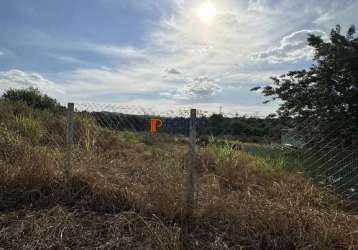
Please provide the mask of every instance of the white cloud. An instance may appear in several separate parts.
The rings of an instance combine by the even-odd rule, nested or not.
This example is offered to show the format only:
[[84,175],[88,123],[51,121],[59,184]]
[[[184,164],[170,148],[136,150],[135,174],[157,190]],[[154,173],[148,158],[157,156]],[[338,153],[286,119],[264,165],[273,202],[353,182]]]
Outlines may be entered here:
[[[138,59],[146,57],[145,50],[141,49],[131,46],[124,45],[104,44],[94,43],[85,39],[73,40],[68,38],[58,37],[49,34],[43,31],[31,28],[20,28],[22,29],[15,30],[13,35],[14,44],[20,46],[31,46],[40,47],[44,50],[56,51],[55,55],[60,56],[65,56],[61,53],[66,53],[66,57],[70,57],[67,55],[74,52],[84,52],[88,53],[88,52],[102,55],[108,57],[120,57],[128,59]],[[7,52],[6,48],[4,52]]]
[[250,11],[264,13],[270,14],[274,14],[275,13],[273,9],[270,8],[270,2],[266,0],[249,0],[247,10]]
[[204,99],[202,98],[213,96],[221,91],[222,91],[222,89],[216,82],[216,81],[206,76],[199,76],[201,77],[196,77],[191,79],[187,79],[185,85],[174,90],[169,91],[165,92],[162,92],[161,95],[167,97],[182,100],[193,100]]
[[[319,34],[329,31],[330,27],[322,26],[326,21],[337,22],[348,12],[350,17],[343,20],[356,20],[357,4],[351,4],[352,8],[342,7],[336,12],[338,4],[342,6],[353,1],[349,0],[336,1],[332,0],[323,1],[319,0],[306,1],[270,0],[213,0],[218,8],[217,16],[208,26],[198,19],[197,10],[203,0],[145,0],[141,1],[123,1],[123,9],[135,8],[144,15],[154,10],[169,11],[161,15],[152,15],[160,18],[154,22],[146,22],[144,37],[140,37],[140,41],[144,41],[138,48],[127,44],[97,44],[92,41],[81,40],[71,41],[29,31],[25,39],[16,39],[20,45],[33,46],[50,49],[59,55],[57,59],[73,64],[73,70],[58,73],[50,76],[53,82],[61,83],[67,94],[71,100],[93,100],[107,94],[122,94],[131,96],[130,103],[159,104],[176,106],[191,101],[208,108],[220,105],[220,99],[213,105],[212,100],[223,95],[227,89],[249,89],[261,83],[270,82],[269,77],[281,74],[293,69],[295,60],[306,63],[306,59],[311,57],[312,51],[306,44],[307,33],[312,32]],[[81,64],[71,52],[95,53],[102,56],[101,61],[102,65],[91,65]],[[230,103],[232,109],[239,108],[245,111],[245,106],[239,105],[240,95],[248,99],[244,91],[236,97],[231,96],[229,100],[221,100],[221,102]],[[259,100],[256,107],[252,102],[247,106],[266,109],[267,105],[261,107]],[[171,8],[164,8],[162,4],[171,5]],[[335,13],[340,15],[331,15],[333,9]],[[110,3],[114,0],[102,0]],[[132,97],[140,94],[140,98]],[[120,63],[115,64],[117,58]]]
[[342,25],[342,28],[348,28],[351,24],[357,25],[357,21],[358,1],[341,0],[341,1],[328,0],[325,4],[315,8],[317,15],[313,21],[314,24],[322,27],[328,30],[332,28],[337,24]]
[[0,52],[0,56],[4,55],[4,54],[1,50]]
[[71,56],[63,55],[54,54],[50,54],[50,57],[54,58],[60,61],[71,64],[86,65],[91,65],[91,63],[79,59]]
[[37,88],[41,91],[50,95],[54,97],[59,97],[59,98],[65,94],[65,92],[62,86],[51,81],[45,78],[41,75],[37,73],[26,72],[19,70],[14,69],[12,70],[0,72],[0,89],[4,91],[11,88],[20,88],[20,89],[24,88],[33,87]]
[[323,13],[314,21],[314,23],[319,24],[327,22],[329,22],[334,19],[334,17],[333,13],[327,12]]
[[128,46],[120,47],[122,46],[115,46],[97,45],[93,45],[89,48],[96,52],[107,56],[113,56],[130,58],[134,59],[137,58],[145,58],[146,56],[143,50],[136,48]]
[[280,43],[280,46],[258,53],[254,53],[252,56],[253,59],[259,61],[263,61],[271,63],[280,63],[296,61],[302,59],[311,59],[313,55],[313,48],[309,47],[307,42],[308,34],[321,35],[319,36],[325,37],[325,32],[318,30],[301,30],[293,33],[287,36],[283,37]]
[[[238,64],[244,65],[248,60],[251,53],[263,47],[262,41],[266,39],[270,40],[272,18],[246,11],[246,7],[236,1],[228,0],[217,2],[218,12],[217,19],[207,26],[197,18],[196,9],[201,1],[177,1],[176,11],[171,17],[160,20],[146,39],[146,45],[141,48],[86,44],[83,48],[108,56],[114,56],[126,58],[126,63],[108,68],[81,68],[73,71],[60,73],[54,76],[58,82],[66,83],[66,89],[73,99],[90,100],[96,96],[100,96],[111,93],[117,93],[133,95],[140,95],[144,99],[154,98],[144,96],[149,93],[158,93],[155,102],[171,99],[175,103],[194,101],[196,105],[200,101],[203,108],[205,101],[209,108],[208,98],[214,98],[226,88],[250,88],[257,85],[257,81],[261,81],[271,75],[272,71],[248,70]],[[262,27],[258,32],[251,32],[258,27]],[[234,107],[237,100],[231,100]],[[257,105],[262,104],[259,100]]]
[[158,70],[154,71],[152,67],[141,65],[136,67],[136,68],[129,66],[119,69],[106,67],[90,69],[80,69],[69,72],[63,72],[52,76],[56,81],[64,84],[71,100],[92,100],[98,97],[110,94],[117,95],[142,95],[145,99],[145,95],[149,93],[155,92],[159,93],[167,89],[168,85],[168,81],[163,81],[162,76],[164,69],[158,74]]
[[222,90],[220,86],[213,80],[208,77],[204,76],[200,77],[197,77],[187,82],[183,89],[183,93],[188,96],[192,98],[201,98],[205,97],[212,96],[221,91]]

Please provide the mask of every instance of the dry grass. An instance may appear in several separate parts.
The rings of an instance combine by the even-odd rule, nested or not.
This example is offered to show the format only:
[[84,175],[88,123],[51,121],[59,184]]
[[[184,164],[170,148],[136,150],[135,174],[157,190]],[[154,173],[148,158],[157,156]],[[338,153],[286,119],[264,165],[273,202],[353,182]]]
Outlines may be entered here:
[[[348,211],[330,191],[320,189],[300,175],[267,168],[245,153],[203,150],[198,158],[199,188],[197,204],[188,234],[184,232],[183,215],[185,184],[185,147],[174,144],[148,146],[140,143],[134,144],[121,141],[111,132],[96,129],[89,121],[79,121],[83,128],[77,132],[73,171],[69,192],[66,193],[62,175],[63,143],[55,144],[50,140],[34,141],[27,138],[22,130],[15,129],[10,123],[3,124],[0,133],[0,249],[188,249],[358,249],[358,216]],[[45,131],[54,131],[58,137],[64,130],[62,122],[51,122],[51,129],[44,125]],[[45,133],[45,138],[52,135]]]

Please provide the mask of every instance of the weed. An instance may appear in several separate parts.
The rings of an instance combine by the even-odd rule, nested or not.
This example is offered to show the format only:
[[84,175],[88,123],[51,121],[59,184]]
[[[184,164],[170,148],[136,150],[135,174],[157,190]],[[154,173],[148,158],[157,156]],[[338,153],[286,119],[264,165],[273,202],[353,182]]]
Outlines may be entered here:
[[20,133],[23,137],[27,138],[34,144],[39,144],[42,140],[47,132],[41,121],[38,120],[31,116],[25,117],[27,116],[16,116],[14,121],[14,125],[13,125]]
[[[63,146],[45,138],[65,136],[65,118],[57,113],[55,122],[50,123],[51,114],[32,112],[0,117],[0,249],[49,249],[185,249],[275,249],[358,249],[358,215],[348,210],[339,198],[330,192],[315,185],[300,174],[281,170],[284,163],[279,160],[272,161],[257,153],[255,158],[249,153],[233,149],[229,144],[221,146],[213,144],[199,150],[199,156],[196,162],[199,169],[197,199],[194,216],[190,224],[191,231],[186,233],[182,223],[186,182],[185,169],[187,146],[166,135],[153,146],[142,144],[144,135],[108,130],[98,127],[95,121],[83,115],[76,117],[76,134],[71,178],[66,187],[63,178]],[[42,138],[40,143],[34,144],[31,138]],[[280,167],[268,167],[269,163]]]

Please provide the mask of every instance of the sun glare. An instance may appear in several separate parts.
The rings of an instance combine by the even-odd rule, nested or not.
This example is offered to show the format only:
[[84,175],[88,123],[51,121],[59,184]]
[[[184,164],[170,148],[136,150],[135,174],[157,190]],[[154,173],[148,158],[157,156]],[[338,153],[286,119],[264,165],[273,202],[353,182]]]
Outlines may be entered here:
[[217,14],[217,10],[215,5],[211,2],[209,1],[204,3],[199,7],[198,12],[198,17],[205,23],[210,24],[213,20]]

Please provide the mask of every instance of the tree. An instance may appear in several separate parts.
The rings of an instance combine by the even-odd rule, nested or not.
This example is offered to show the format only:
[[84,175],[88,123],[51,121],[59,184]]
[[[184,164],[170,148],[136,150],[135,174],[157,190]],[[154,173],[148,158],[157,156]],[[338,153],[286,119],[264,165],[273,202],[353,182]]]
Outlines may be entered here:
[[213,114],[213,115],[209,117],[208,123],[208,127],[211,133],[216,136],[222,134],[223,134],[224,130],[224,126],[223,125],[225,121],[225,120],[222,114]]
[[[340,121],[346,121],[347,126],[344,130],[344,134],[350,136],[358,133],[358,38],[355,37],[355,27],[351,26],[348,31],[346,36],[341,34],[341,28],[338,24],[337,27],[331,31],[329,41],[325,41],[319,36],[313,35],[309,35],[308,40],[309,45],[314,49],[315,53],[313,65],[307,70],[292,71],[279,77],[272,77],[273,85],[264,87],[262,93],[273,100],[280,99],[282,103],[277,111],[278,116],[284,119],[290,117],[295,121],[296,125],[301,125],[305,122],[309,121],[327,129],[333,126]],[[259,88],[254,88],[253,92]]]

